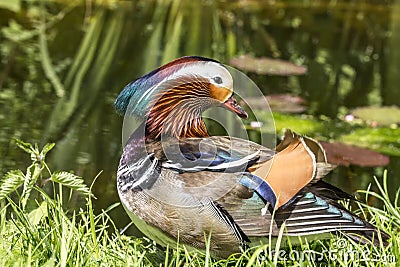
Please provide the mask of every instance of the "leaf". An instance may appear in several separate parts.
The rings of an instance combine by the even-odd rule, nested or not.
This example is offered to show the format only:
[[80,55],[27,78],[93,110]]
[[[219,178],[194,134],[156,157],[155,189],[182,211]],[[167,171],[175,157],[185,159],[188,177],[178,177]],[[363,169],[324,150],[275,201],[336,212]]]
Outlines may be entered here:
[[44,158],[49,151],[55,146],[55,143],[47,143],[43,148],[40,154],[41,154],[41,157]]
[[90,195],[90,191],[88,187],[84,184],[84,180],[80,177],[71,173],[63,171],[59,172],[57,172],[53,173],[52,178],[51,176],[52,181],[59,183],[72,189],[82,193],[86,195]]
[[268,103],[271,110],[275,112],[290,113],[300,113],[306,110],[305,106],[303,106],[305,100],[298,96],[287,94],[275,94],[273,95],[268,95],[264,98],[256,97],[246,97],[242,104],[246,104],[252,109],[266,110]]
[[35,166],[35,164],[27,168],[26,174],[24,176],[23,190],[21,196],[21,202],[23,207],[25,207],[27,200],[30,194],[31,189],[32,187],[28,185],[31,184],[32,179],[32,175],[31,168]]
[[[314,133],[322,132],[326,127],[324,123],[309,116],[301,115],[303,116],[296,116],[277,112],[273,112],[273,116],[275,125],[276,132],[279,133],[286,129],[290,129],[294,131],[299,132],[306,135],[310,135]],[[259,118],[261,122],[267,121],[270,115],[270,113],[266,111],[254,110],[254,114]],[[266,132],[270,132],[272,128],[266,124],[262,131]]]
[[270,106],[271,110],[275,112],[290,113],[300,113],[305,111],[307,107],[303,106],[303,105],[305,101],[301,97],[293,95],[287,94],[275,94],[271,95],[265,96]]
[[16,141],[16,145],[27,153],[31,154],[36,152],[35,151],[35,150],[33,146],[31,145],[33,144],[23,142],[22,140],[16,138],[15,141]]
[[47,217],[48,216],[47,207],[47,201],[46,203],[45,201],[41,203],[39,207],[31,211],[28,215],[28,219],[31,224],[31,225],[36,226],[39,224],[42,219]]
[[27,172],[24,179],[24,186],[23,191],[21,195],[21,202],[23,207],[25,207],[31,191],[34,185],[40,176],[42,170],[41,169],[37,164],[32,164],[29,168],[28,166]]
[[29,153],[33,162],[43,162],[47,153],[55,146],[55,143],[49,143],[44,146],[41,152],[39,152],[39,149],[36,143],[33,147],[33,145],[29,143],[23,142],[23,141],[19,139],[15,139],[16,145],[23,150],[28,153]]
[[391,106],[377,107],[371,106],[369,107],[364,107],[356,108],[352,113],[354,116],[360,118],[365,121],[369,122],[373,125],[388,126],[392,124],[396,124],[400,123],[400,108],[395,106]]
[[349,144],[367,148],[389,155],[399,157],[400,155],[400,142],[399,144],[400,136],[400,129],[384,128],[361,128],[359,129],[355,129],[349,133],[344,135],[340,136],[339,141]]
[[23,183],[25,179],[25,177],[21,170],[12,170],[7,173],[3,178],[0,185],[0,200],[4,199],[6,196],[13,192],[20,187]]
[[325,149],[328,161],[330,163],[337,165],[345,165],[343,166],[356,165],[365,167],[369,167],[384,166],[389,164],[389,157],[376,152],[369,149],[346,144],[338,142],[334,142],[332,143],[321,141],[321,146]]
[[231,65],[240,69],[262,75],[278,75],[282,76],[297,75],[303,75],[307,73],[307,67],[303,66],[296,65],[288,61],[277,59],[268,58],[266,57],[256,58],[250,55],[242,55],[242,56],[230,59],[230,63]]

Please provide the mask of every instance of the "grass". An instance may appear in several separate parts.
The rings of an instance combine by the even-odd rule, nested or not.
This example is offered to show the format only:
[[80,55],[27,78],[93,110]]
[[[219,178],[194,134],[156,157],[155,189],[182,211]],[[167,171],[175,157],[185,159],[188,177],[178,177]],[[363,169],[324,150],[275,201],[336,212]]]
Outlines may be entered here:
[[[343,237],[336,237],[326,240],[299,240],[299,244],[284,244],[282,236],[284,232],[283,228],[277,242],[251,248],[244,253],[231,255],[228,259],[213,259],[209,250],[189,252],[183,247],[161,249],[151,240],[120,234],[108,214],[117,204],[98,214],[93,214],[91,189],[83,183],[81,178],[69,172],[52,172],[45,162],[46,153],[55,145],[48,145],[41,151],[35,146],[19,141],[18,145],[32,156],[32,164],[24,171],[11,171],[0,180],[0,266],[386,266],[395,265],[396,259],[400,259],[400,235],[398,231],[400,224],[400,209],[398,205],[400,189],[392,201],[388,195],[386,173],[381,184],[375,179],[379,192],[373,192],[369,190],[360,191],[368,200],[372,197],[384,203],[382,209],[361,204],[356,212],[367,218],[379,228],[389,233],[392,238],[388,247],[359,245]],[[86,197],[86,206],[78,210],[74,210],[68,205],[72,195],[78,193]]]

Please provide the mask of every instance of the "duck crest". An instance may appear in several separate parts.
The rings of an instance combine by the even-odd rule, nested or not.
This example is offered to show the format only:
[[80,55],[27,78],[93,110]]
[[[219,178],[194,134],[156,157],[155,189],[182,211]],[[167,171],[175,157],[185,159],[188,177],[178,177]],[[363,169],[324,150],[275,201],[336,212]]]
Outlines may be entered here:
[[[114,105],[117,111],[120,115],[124,115],[128,113],[130,115],[134,114],[138,116],[142,116],[145,114],[146,106],[149,102],[141,101],[143,95],[146,95],[149,90],[155,87],[158,83],[179,70],[190,64],[198,62],[212,62],[220,64],[219,62],[212,59],[202,57],[198,56],[185,56],[187,57],[182,57],[168,63],[142,76],[126,85],[115,101]],[[131,102],[135,104],[134,106],[130,106]]]

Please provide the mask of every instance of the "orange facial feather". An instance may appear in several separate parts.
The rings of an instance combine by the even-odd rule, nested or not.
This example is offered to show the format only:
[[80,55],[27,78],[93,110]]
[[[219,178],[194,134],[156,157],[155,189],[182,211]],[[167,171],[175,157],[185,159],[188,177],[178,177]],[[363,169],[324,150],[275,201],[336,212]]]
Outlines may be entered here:
[[215,85],[211,84],[210,85],[210,97],[219,101],[222,103],[224,103],[232,94],[232,89],[231,89],[224,87],[219,87]]

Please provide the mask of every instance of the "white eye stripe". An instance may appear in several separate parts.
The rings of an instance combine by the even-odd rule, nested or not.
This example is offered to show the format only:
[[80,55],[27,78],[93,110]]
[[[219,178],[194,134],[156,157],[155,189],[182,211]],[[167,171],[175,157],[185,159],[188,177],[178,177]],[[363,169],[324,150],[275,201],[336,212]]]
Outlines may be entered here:
[[[215,84],[228,88],[233,89],[233,82],[232,77],[228,70],[222,65],[218,63],[212,62],[198,62],[196,63],[183,64],[181,68],[178,69],[170,75],[166,77],[161,81],[156,84],[152,87],[147,90],[140,98],[138,102],[148,99],[159,86],[165,82],[187,75],[193,75],[193,74],[207,78]],[[221,78],[221,83],[219,83],[219,79],[217,78],[218,82],[213,79],[217,77]]]
[[[220,85],[220,84],[224,84],[225,87],[232,88],[233,86],[233,82],[232,77],[228,70],[222,65],[218,63],[212,62],[199,62],[197,63],[191,63],[178,70],[171,75],[165,78],[161,83],[165,81],[174,79],[178,77],[187,75],[191,75],[195,74],[209,79]],[[221,79],[221,83],[214,80],[215,77],[219,77]]]

